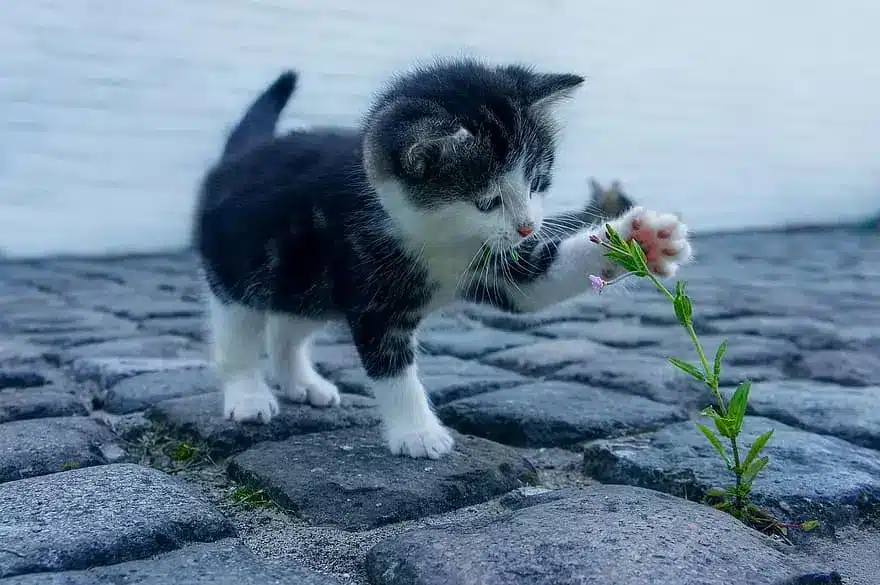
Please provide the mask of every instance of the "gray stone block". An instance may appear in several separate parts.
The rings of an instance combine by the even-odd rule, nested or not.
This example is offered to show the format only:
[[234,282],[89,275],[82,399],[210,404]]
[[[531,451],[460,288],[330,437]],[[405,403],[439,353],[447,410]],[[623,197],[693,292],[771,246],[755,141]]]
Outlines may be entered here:
[[463,433],[472,434],[510,445],[534,447],[569,446],[587,440],[616,436],[654,429],[665,424],[684,420],[688,417],[683,410],[643,398],[571,383],[546,381],[533,383],[483,394],[444,405],[438,412],[444,422]]
[[[758,435],[772,428],[774,432],[764,452],[771,460],[753,484],[753,499],[756,504],[768,508],[784,520],[799,522],[816,519],[830,525],[839,525],[859,519],[865,510],[880,504],[880,460],[878,453],[835,438],[811,433],[765,418],[747,416],[741,437],[742,444],[750,446]],[[609,440],[599,440],[586,446],[584,454],[584,472],[601,482],[628,484],[650,488],[693,499],[699,499],[711,488],[722,488],[732,483],[733,477],[717,453],[691,420],[669,426],[655,432]]]
[[0,485],[0,543],[0,578],[32,573],[75,570],[146,558],[181,547],[188,543],[208,542],[234,536],[234,528],[215,508],[196,496],[181,482],[159,471],[135,465],[122,464],[74,470],[43,477],[27,479]]
[[596,485],[581,491],[566,491],[567,497],[521,509],[491,522],[466,522],[405,532],[379,543],[367,554],[366,567],[371,582],[378,585],[579,585],[590,583],[622,585],[722,585],[733,583],[772,585],[796,572],[787,559],[769,540],[728,515],[701,505],[640,488]]
[[0,483],[60,472],[71,468],[108,464],[107,454],[118,454],[115,437],[109,430],[94,419],[82,417],[50,418],[17,421],[0,424]]
[[[321,408],[300,404],[295,404],[282,400],[280,413],[271,419],[270,424],[241,423],[225,419],[222,412],[222,396],[219,391],[161,402],[147,412],[147,416],[153,421],[167,426],[172,432],[204,441],[214,456],[224,457],[243,450],[260,441],[278,441],[297,435],[354,427],[372,427],[380,424],[372,399],[343,393],[341,405],[337,407]],[[378,429],[369,432],[379,433]]]
[[430,460],[393,456],[378,431],[368,434],[355,429],[301,436],[282,442],[260,444],[230,460],[228,473],[236,480],[256,488],[264,489],[284,507],[316,525],[328,524],[351,530],[361,530],[450,511],[454,509],[482,502],[538,480],[534,468],[513,449],[475,437],[456,436],[457,443],[454,451],[438,460]]

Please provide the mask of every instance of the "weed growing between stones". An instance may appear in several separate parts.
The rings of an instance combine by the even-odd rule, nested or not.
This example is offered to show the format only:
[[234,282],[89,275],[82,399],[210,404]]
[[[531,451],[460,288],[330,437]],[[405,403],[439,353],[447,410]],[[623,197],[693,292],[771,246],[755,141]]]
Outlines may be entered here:
[[202,468],[218,465],[210,455],[207,446],[196,440],[190,440],[176,436],[170,429],[166,429],[163,425],[155,423],[132,441],[124,441],[127,450],[133,454],[138,463],[159,469],[173,475],[189,472]]
[[[760,435],[747,450],[739,441],[752,383],[744,380],[727,401],[720,390],[722,364],[727,348],[726,341],[721,343],[710,362],[693,326],[693,303],[686,293],[686,282],[677,281],[674,294],[648,269],[646,256],[638,242],[621,238],[610,225],[606,224],[606,238],[592,237],[593,241],[604,248],[608,258],[628,271],[623,277],[635,276],[649,279],[672,303],[676,317],[691,339],[699,359],[698,365],[673,357],[668,358],[672,365],[705,385],[715,398],[715,405],[708,407],[701,412],[713,421],[715,430],[698,422],[698,428],[717,452],[734,476],[734,484],[723,489],[715,488],[708,491],[705,501],[717,509],[727,512],[744,523],[764,532],[785,536],[788,528],[797,528],[807,531],[817,527],[818,521],[812,521],[796,524],[786,524],[779,521],[770,513],[755,506],[750,499],[753,483],[769,462],[769,457],[761,455],[773,433],[772,429]],[[607,283],[597,276],[590,274],[589,279],[593,289],[599,292]]]
[[232,491],[230,498],[233,504],[240,505],[249,509],[258,508],[275,508],[274,502],[263,489],[256,489],[245,486],[239,486]]

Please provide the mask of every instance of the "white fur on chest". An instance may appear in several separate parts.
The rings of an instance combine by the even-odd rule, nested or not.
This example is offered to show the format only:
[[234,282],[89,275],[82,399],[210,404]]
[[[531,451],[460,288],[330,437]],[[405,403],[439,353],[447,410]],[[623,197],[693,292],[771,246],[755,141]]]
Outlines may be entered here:
[[450,304],[459,298],[460,294],[466,289],[467,285],[477,280],[480,275],[480,269],[484,261],[482,256],[477,257],[480,246],[463,246],[435,248],[425,247],[421,255],[421,262],[428,272],[428,280],[437,287],[430,304],[430,309],[434,310]]

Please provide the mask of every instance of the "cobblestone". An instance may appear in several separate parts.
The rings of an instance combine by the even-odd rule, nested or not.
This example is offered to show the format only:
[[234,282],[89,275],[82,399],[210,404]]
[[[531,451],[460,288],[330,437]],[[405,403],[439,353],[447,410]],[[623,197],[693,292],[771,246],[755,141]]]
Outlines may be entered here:
[[53,571],[74,570],[144,558],[175,549],[187,543],[217,540],[235,535],[233,527],[216,509],[204,502],[182,483],[158,471],[124,464],[78,470],[27,479],[0,485],[0,509],[4,510],[0,523],[0,540],[3,544],[0,554],[0,577]]
[[143,585],[263,585],[271,584],[284,585],[338,585],[337,581],[314,572],[295,567],[267,563],[259,559],[245,546],[233,539],[227,539],[215,543],[190,545],[178,550],[151,558],[84,570],[53,573],[39,573],[10,578],[3,581],[3,585],[105,585],[119,583]]
[[796,572],[769,542],[730,517],[704,506],[634,488],[602,485],[560,500],[524,508],[490,524],[478,523],[406,533],[379,544],[367,556],[367,569],[373,582],[382,585],[464,585],[474,583],[485,585],[572,585],[613,580],[614,585],[678,585],[682,584],[723,585],[731,582],[769,585]]
[[104,452],[113,452],[114,436],[94,419],[83,417],[68,417],[25,420],[0,424],[0,483],[49,474],[74,468],[105,464],[109,460]]
[[[875,451],[857,447],[842,440],[801,430],[764,418],[746,416],[742,435],[743,444],[750,445],[758,435],[772,428],[774,433],[764,452],[770,459],[768,470],[753,484],[753,498],[755,502],[776,512],[782,520],[792,522],[815,518],[833,526],[857,520],[868,510],[880,502],[880,458]],[[616,439],[597,441],[588,445],[584,453],[584,471],[600,481],[642,486],[697,500],[703,497],[710,488],[720,488],[730,483],[730,476],[712,447],[697,429],[693,420],[670,425],[655,432]]]
[[684,410],[638,397],[581,385],[561,382],[536,382],[530,384],[491,392],[447,404],[438,411],[444,422],[462,432],[480,436],[507,444],[528,447],[570,446],[587,440],[629,434],[658,427],[687,418]]
[[842,573],[846,585],[880,583],[880,570],[870,552],[880,547],[880,312],[880,242],[873,233],[820,232],[714,236],[698,240],[699,262],[686,270],[698,330],[708,350],[729,341],[722,386],[753,380],[745,443],[763,429],[776,429],[767,451],[772,461],[754,485],[756,501],[787,521],[822,520],[821,529],[809,535],[790,532],[794,546],[773,541],[694,500],[731,477],[694,424],[700,409],[712,401],[707,390],[667,364],[670,355],[694,361],[693,351],[666,301],[647,286],[634,286],[622,294],[588,294],[532,315],[513,315],[470,305],[434,315],[422,326],[419,370],[439,414],[458,434],[456,451],[440,461],[416,461],[387,455],[366,376],[344,328],[330,327],[317,337],[313,353],[319,370],[345,391],[342,408],[320,409],[287,403],[269,425],[241,425],[222,419],[216,379],[210,368],[201,288],[191,254],[0,263],[0,574],[9,585],[125,582],[192,585],[262,582],[353,585],[503,583],[562,585],[612,579],[616,583],[707,585],[715,582],[818,583],[797,575]]
[[379,433],[367,435],[351,429],[329,433],[318,433],[294,438],[284,442],[265,443],[252,448],[231,460],[229,470],[233,478],[255,488],[264,489],[283,505],[313,524],[330,524],[350,530],[361,530],[449,511],[457,508],[482,502],[528,484],[538,482],[535,470],[523,457],[510,448],[474,437],[459,437],[456,451],[448,457],[430,461],[392,456]]

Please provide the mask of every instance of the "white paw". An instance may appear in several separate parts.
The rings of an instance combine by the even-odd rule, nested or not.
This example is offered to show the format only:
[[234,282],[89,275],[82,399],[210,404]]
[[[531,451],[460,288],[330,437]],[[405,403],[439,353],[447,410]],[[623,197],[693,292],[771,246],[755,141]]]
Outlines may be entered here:
[[335,384],[319,376],[308,384],[306,388],[309,403],[314,406],[319,407],[331,407],[340,405],[340,396],[338,388]]
[[282,384],[283,391],[289,400],[299,403],[308,403],[317,407],[331,407],[340,405],[340,394],[337,386],[314,371],[291,375],[288,382]]
[[632,239],[638,242],[644,251],[649,269],[658,276],[671,277],[676,274],[680,266],[687,263],[692,257],[692,248],[688,239],[687,228],[675,214],[663,214],[640,207],[634,207],[619,219],[619,235],[625,239]]
[[259,378],[255,376],[230,381],[226,384],[224,390],[224,414],[226,418],[238,422],[255,422],[268,423],[279,411],[278,401],[267,385]]
[[446,428],[441,425],[438,421],[434,420],[423,428],[417,429],[410,428],[402,429],[390,428],[387,432],[387,439],[390,450],[393,455],[404,455],[414,458],[422,458],[437,459],[451,452],[454,446],[454,439]]

